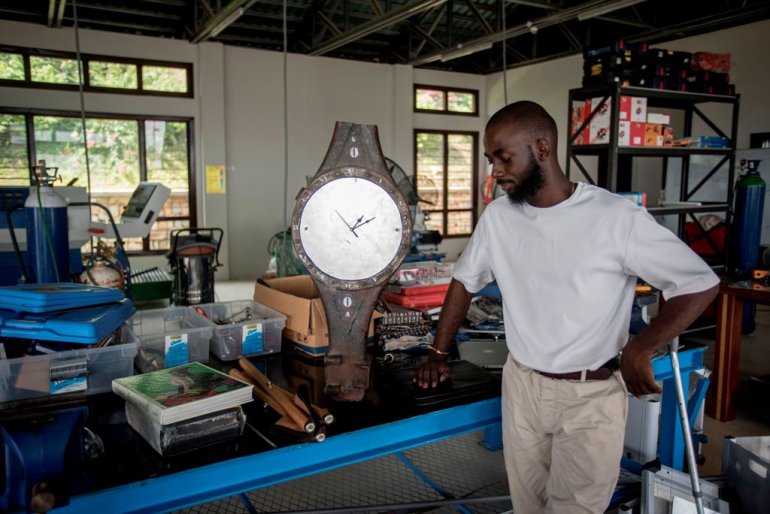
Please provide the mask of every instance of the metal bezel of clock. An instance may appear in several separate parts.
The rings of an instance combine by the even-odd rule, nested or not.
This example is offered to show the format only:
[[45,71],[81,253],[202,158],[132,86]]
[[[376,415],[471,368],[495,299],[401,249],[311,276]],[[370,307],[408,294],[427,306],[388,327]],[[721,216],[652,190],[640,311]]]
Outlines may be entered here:
[[[323,283],[336,289],[353,290],[363,289],[383,284],[395,272],[409,248],[411,237],[411,220],[408,206],[390,177],[369,169],[351,166],[328,171],[319,176],[300,194],[292,219],[294,245],[299,258],[313,276]],[[337,180],[347,178],[365,180],[385,191],[392,199],[399,213],[400,227],[392,227],[400,232],[400,241],[398,248],[394,248],[393,255],[386,265],[371,276],[352,279],[335,277],[320,268],[309,255],[303,242],[303,236],[307,231],[307,226],[303,224],[303,214],[308,203],[319,190]],[[376,237],[376,234],[362,232],[359,237],[366,238]],[[328,207],[332,209],[344,209],[343,205]],[[367,215],[370,219],[377,214],[371,211]],[[340,251],[343,249],[332,248],[331,251]],[[343,218],[340,223],[347,223]]]

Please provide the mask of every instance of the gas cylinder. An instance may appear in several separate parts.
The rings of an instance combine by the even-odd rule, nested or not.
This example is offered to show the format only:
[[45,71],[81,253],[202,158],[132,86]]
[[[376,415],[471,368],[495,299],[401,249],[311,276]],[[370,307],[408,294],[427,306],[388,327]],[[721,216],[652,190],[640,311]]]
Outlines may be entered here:
[[741,161],[741,166],[746,166],[747,172],[740,177],[736,184],[735,191],[734,238],[735,243],[736,267],[739,271],[747,271],[759,267],[760,259],[760,243],[766,184],[759,174],[758,168],[759,160]]
[[57,174],[50,175],[49,171],[53,169],[45,167],[45,161],[40,161],[39,165],[34,167],[38,185],[31,186],[29,195],[24,205],[25,209],[28,259],[31,269],[29,280],[35,283],[69,282],[69,253],[67,203],[66,199],[57,193],[52,186]]

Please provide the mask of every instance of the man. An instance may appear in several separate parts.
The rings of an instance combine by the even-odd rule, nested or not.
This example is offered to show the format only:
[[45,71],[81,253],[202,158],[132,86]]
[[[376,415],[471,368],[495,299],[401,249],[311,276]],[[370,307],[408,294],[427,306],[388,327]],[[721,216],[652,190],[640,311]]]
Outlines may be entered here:
[[[627,393],[642,395],[659,392],[650,363],[651,356],[689,326],[717,294],[718,279],[706,264],[667,229],[630,201],[598,187],[570,182],[561,170],[556,153],[557,130],[553,118],[537,103],[521,101],[501,109],[488,122],[484,138],[485,154],[492,167],[492,175],[507,195],[488,205],[458,263],[442,310],[432,354],[414,377],[419,386],[426,388],[448,379],[450,370],[446,362],[456,332],[464,318],[474,293],[495,279],[502,292],[506,337],[510,355],[503,372],[502,408],[504,456],[515,514],[542,513],[602,513],[606,509],[618,478],[627,407]],[[628,342],[629,322],[637,276],[661,290],[667,301],[647,329]],[[619,370],[616,356],[622,351]]]

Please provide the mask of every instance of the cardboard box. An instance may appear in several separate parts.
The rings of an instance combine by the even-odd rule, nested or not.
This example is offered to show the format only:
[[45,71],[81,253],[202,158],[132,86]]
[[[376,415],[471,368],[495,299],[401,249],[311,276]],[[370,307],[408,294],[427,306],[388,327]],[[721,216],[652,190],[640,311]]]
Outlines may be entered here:
[[662,113],[654,113],[651,112],[647,114],[646,123],[652,123],[666,125],[670,125],[670,115]]
[[603,97],[597,97],[586,100],[585,105],[585,116],[588,117],[599,104],[600,106],[598,110],[590,121],[588,128],[588,139],[587,144],[603,144],[609,142],[609,136],[611,120],[611,103],[609,98],[602,104]]
[[623,121],[647,122],[647,99],[643,97],[634,97],[623,95],[620,96],[620,105],[619,120]]
[[645,129],[644,146],[663,146],[663,125],[650,123],[645,123]]
[[631,97],[630,116],[630,121],[635,122],[641,122],[643,123],[647,121],[647,98],[643,97]]
[[[584,105],[572,107],[571,114],[571,134],[575,135],[575,133],[581,126],[585,120],[586,113]],[[588,134],[588,129],[586,126],[581,133],[576,135],[573,142],[574,145],[582,145],[587,144]]]
[[[310,276],[306,275],[295,276],[264,280],[268,287],[256,282],[253,300],[273,309],[287,316],[286,323],[283,329],[283,337],[291,341],[297,348],[310,355],[319,356],[325,354],[329,343],[327,322],[324,307],[318,291]],[[383,315],[375,311],[370,322],[368,337],[374,336],[374,320]]]
[[673,142],[674,138],[673,133],[673,128],[668,125],[663,125],[663,146],[673,146]]
[[630,122],[630,146],[644,146],[646,124],[642,122]]
[[623,121],[619,121],[618,138],[618,146],[643,146],[645,134],[645,123]]

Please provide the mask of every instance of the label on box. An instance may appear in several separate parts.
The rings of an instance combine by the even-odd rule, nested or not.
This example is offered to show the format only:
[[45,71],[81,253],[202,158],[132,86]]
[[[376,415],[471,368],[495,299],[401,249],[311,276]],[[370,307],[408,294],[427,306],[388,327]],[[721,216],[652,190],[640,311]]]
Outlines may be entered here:
[[80,376],[61,379],[51,379],[50,386],[50,394],[54,395],[73,392],[86,391],[87,389],[87,376]]
[[263,332],[262,323],[258,323],[256,324],[247,324],[242,327],[242,355],[248,355],[261,353],[264,351]]
[[645,128],[645,123],[637,122],[630,122],[630,146],[644,146]]
[[651,112],[647,114],[647,122],[652,123],[666,125],[670,125],[670,115],[661,113],[653,113]]
[[185,334],[173,335],[169,335],[165,336],[165,346],[164,350],[165,358],[165,367],[171,367],[183,364],[189,363],[188,337],[186,333]]

